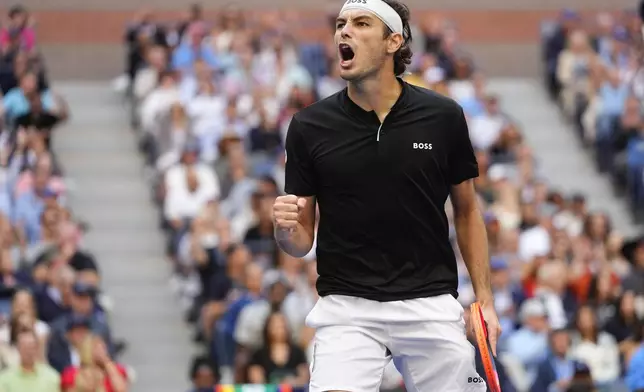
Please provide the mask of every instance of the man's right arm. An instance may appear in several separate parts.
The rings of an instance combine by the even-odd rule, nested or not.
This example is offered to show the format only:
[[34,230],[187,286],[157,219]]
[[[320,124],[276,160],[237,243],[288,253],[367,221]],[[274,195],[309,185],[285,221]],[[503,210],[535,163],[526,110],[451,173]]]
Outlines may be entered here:
[[313,158],[304,136],[306,132],[305,126],[299,121],[298,116],[294,116],[289,125],[285,145],[286,152],[285,175],[285,191],[287,195],[278,197],[274,206],[275,236],[277,243],[283,251],[294,257],[304,257],[311,249],[314,243],[316,211],[317,178]]
[[299,216],[297,223],[291,228],[282,228],[280,222],[276,222],[275,231],[275,238],[280,248],[285,252],[294,257],[300,258],[308,254],[312,248],[315,236],[315,207],[316,203],[314,195],[313,196],[298,198],[298,204],[302,203],[302,207],[298,206],[299,211],[297,212]]

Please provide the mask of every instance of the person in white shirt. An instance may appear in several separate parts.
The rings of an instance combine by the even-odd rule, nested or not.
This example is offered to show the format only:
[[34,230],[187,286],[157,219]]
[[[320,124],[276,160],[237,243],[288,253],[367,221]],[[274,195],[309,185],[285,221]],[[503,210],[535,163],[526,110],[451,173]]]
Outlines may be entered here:
[[137,71],[134,81],[133,88],[133,94],[137,101],[142,101],[157,87],[160,73],[167,69],[168,64],[167,53],[163,47],[159,46],[152,46],[146,53],[147,66]]
[[497,142],[507,121],[505,117],[500,111],[497,97],[493,96],[488,96],[485,100],[485,114],[470,119],[470,136],[473,146],[478,149],[487,150],[494,146]]
[[189,101],[186,107],[188,115],[192,121],[192,133],[199,141],[201,148],[200,159],[205,162],[214,162],[218,156],[218,143],[226,129],[226,124],[225,116],[227,105],[227,101],[225,97],[217,93],[215,86],[211,81],[201,81],[201,83],[196,97]]
[[170,255],[175,255],[180,241],[184,232],[188,229],[190,220],[196,216],[209,201],[218,200],[220,193],[219,181],[212,168],[205,164],[197,161],[199,150],[198,145],[191,141],[185,146],[181,162],[170,168],[165,174],[164,183],[165,187],[164,218],[172,230],[168,247]]
[[164,204],[164,212],[165,218],[175,226],[183,226],[181,222],[185,221],[189,221],[195,218],[212,198],[210,192],[203,192],[198,177],[195,167],[190,167],[185,170],[185,186],[176,187],[173,191],[168,194]]
[[593,380],[601,390],[605,390],[609,388],[613,385],[620,375],[620,354],[618,345],[613,336],[606,332],[599,331],[596,319],[596,315],[592,308],[586,305],[579,308],[577,314],[575,326],[576,333],[573,337],[571,352],[572,357],[588,365],[590,369]]
[[143,101],[140,110],[140,118],[141,126],[144,131],[154,135],[156,131],[155,126],[160,118],[170,112],[172,106],[178,103],[180,97],[174,73],[171,71],[162,71],[159,76],[159,85],[151,92],[147,96]]
[[200,93],[205,83],[212,83],[214,80],[214,71],[204,60],[196,60],[191,71],[183,71],[178,86],[180,93],[182,103],[187,104]]

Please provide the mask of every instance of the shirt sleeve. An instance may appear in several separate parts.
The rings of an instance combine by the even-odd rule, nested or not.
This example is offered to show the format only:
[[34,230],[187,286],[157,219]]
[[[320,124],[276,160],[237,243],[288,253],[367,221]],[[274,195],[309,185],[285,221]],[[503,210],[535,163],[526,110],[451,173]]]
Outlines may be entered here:
[[452,115],[450,123],[449,135],[451,135],[449,158],[448,159],[449,181],[452,185],[456,185],[470,179],[478,177],[478,165],[469,134],[468,126],[462,108],[459,106]]
[[302,136],[302,126],[295,116],[294,116],[289,125],[286,138],[286,155],[285,178],[285,193],[300,196],[312,196],[316,194],[316,187],[315,174],[313,166],[313,161]]

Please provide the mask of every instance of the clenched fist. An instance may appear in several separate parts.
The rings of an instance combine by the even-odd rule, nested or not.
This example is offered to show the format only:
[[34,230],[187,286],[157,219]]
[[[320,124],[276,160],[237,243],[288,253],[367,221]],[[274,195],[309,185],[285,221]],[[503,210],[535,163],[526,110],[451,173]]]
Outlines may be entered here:
[[294,230],[300,222],[301,215],[306,205],[306,199],[293,195],[277,196],[273,206],[273,217],[276,228],[290,231]]

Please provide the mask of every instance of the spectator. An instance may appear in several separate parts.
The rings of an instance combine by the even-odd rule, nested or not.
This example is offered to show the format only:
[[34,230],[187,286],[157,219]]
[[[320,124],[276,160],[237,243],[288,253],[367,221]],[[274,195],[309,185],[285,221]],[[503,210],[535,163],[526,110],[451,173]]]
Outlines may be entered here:
[[79,350],[80,364],[67,367],[63,372],[61,378],[62,392],[82,390],[85,388],[88,390],[96,390],[102,388],[107,392],[127,392],[127,375],[126,370],[122,365],[116,364],[112,361],[108,353],[105,343],[99,336],[93,335],[87,335],[81,343]]
[[63,336],[57,334],[53,334],[49,342],[47,350],[48,360],[51,366],[55,368],[60,373],[70,366],[80,366],[80,354],[82,350],[82,344],[91,333],[91,320],[86,317],[78,315],[72,315],[68,320],[65,332]]
[[248,370],[248,378],[250,383],[287,384],[301,386],[308,383],[309,371],[305,354],[301,349],[289,341],[290,337],[285,317],[280,313],[273,313],[267,318],[264,330],[264,346],[253,354]]
[[567,115],[573,118],[581,113],[589,101],[591,93],[590,78],[591,71],[597,60],[596,56],[593,51],[586,34],[580,29],[570,33],[567,48],[559,55],[557,69],[557,78],[562,87],[561,94],[562,105]]
[[39,352],[38,341],[33,331],[23,331],[17,334],[16,339],[17,348],[19,356],[19,364],[15,366],[0,372],[0,389],[8,391],[30,391],[57,392],[61,391],[60,386],[60,376],[48,365],[40,362],[38,355]]
[[65,336],[68,328],[73,319],[80,317],[89,321],[89,326],[93,334],[100,336],[113,354],[114,348],[109,327],[103,313],[98,310],[96,304],[96,290],[91,286],[80,282],[76,282],[73,287],[70,299],[70,310],[53,321],[51,325],[52,329],[52,340],[61,342],[65,340]]
[[599,111],[597,119],[597,139],[604,140],[612,136],[611,134],[616,125],[616,123],[624,110],[629,93],[629,86],[620,80],[620,76],[615,68],[607,70],[607,80],[601,85],[600,90],[599,97],[601,101],[601,108]]
[[[34,331],[38,339],[39,345],[43,353],[48,341],[50,330],[49,325],[43,321],[37,318],[34,298],[30,291],[23,289],[17,289],[13,295],[11,305],[11,320],[19,322],[22,315],[27,316],[22,320],[26,320],[25,325],[29,326],[33,320]],[[14,327],[10,324],[0,328],[0,342],[9,344],[15,335]]]
[[569,358],[570,338],[567,330],[560,329],[551,331],[549,339],[549,350],[548,357],[539,365],[536,378],[530,389],[530,392],[555,392],[566,391],[572,382],[575,371],[575,362]]
[[31,25],[33,21],[25,8],[21,6],[14,6],[8,11],[9,21],[9,25],[0,30],[0,49],[7,50],[13,40],[17,41],[19,49],[29,52],[33,50],[36,42],[35,33]]
[[634,350],[627,361],[626,368],[626,383],[630,390],[634,391],[638,391],[644,388],[644,324],[640,323],[637,328],[634,340],[638,346]]
[[[545,357],[547,351],[548,341],[548,323],[546,310],[542,302],[536,299],[528,299],[522,305],[520,311],[520,316],[522,327],[509,337],[507,341],[507,352],[522,365],[526,373],[526,378],[527,385],[533,383],[537,375],[538,367]],[[517,387],[521,388],[518,384]]]
[[72,268],[68,266],[63,266],[56,268],[52,268],[51,262],[42,261],[37,264],[42,264],[49,270],[45,272],[47,275],[46,282],[39,290],[36,295],[36,300],[38,313],[43,321],[50,323],[66,312],[70,305],[73,285],[76,278],[76,274]]
[[583,306],[578,309],[575,325],[577,334],[571,350],[571,355],[575,358],[584,363],[589,367],[596,386],[600,391],[610,391],[612,386],[620,375],[619,349],[615,340],[611,335],[605,332],[598,330],[595,314],[591,306]]
[[209,392],[213,390],[218,379],[217,374],[217,368],[208,357],[195,358],[191,367],[190,378],[192,381],[192,389],[188,392]]

